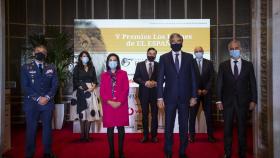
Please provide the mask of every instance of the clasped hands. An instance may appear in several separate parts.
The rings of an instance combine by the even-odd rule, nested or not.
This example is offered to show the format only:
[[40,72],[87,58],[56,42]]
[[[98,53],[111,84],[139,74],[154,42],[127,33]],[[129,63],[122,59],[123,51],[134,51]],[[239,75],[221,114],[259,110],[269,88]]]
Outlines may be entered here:
[[198,96],[204,96],[209,92],[205,89],[199,89],[197,92]]
[[157,82],[152,80],[150,81],[151,80],[145,82],[145,86],[149,88],[153,88],[157,86]]
[[121,102],[109,100],[108,99],[107,103],[112,106],[112,107],[116,109],[117,108],[121,105]]
[[43,106],[46,105],[49,101],[49,99],[47,97],[43,96],[41,96],[38,101],[38,105],[39,104]]

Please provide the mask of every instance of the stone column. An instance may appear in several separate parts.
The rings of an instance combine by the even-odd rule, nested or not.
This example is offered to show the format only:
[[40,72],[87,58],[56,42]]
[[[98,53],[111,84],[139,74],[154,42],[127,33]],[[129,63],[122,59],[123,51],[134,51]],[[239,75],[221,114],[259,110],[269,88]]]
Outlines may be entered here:
[[0,58],[1,62],[0,71],[0,144],[1,142],[0,151],[1,149],[0,154],[2,154],[3,146],[3,139],[4,123],[5,119],[4,121],[5,102],[5,0],[0,0]]
[[280,26],[280,0],[256,0],[252,2],[252,55],[257,77],[258,89],[258,105],[257,109],[254,113],[254,153],[256,158],[279,158],[280,156],[280,117],[280,84],[279,80],[280,76]]
[[280,1],[278,0],[273,0],[272,3],[272,77],[273,99],[273,136],[274,154],[274,158],[280,158],[280,80],[279,82],[280,76]]

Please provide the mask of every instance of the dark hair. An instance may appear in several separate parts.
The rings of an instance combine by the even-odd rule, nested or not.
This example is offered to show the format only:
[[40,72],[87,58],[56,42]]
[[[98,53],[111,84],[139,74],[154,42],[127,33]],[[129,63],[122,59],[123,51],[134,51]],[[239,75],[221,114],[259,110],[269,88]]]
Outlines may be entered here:
[[109,59],[113,56],[115,56],[117,59],[117,65],[116,70],[117,70],[121,69],[120,60],[118,55],[114,53],[110,53],[112,54],[109,54],[106,61],[106,65],[107,71],[111,70],[111,68],[109,66]]
[[157,50],[155,48],[151,47],[147,49],[147,54],[150,50],[154,50],[157,54]]
[[92,60],[88,52],[87,51],[83,51],[79,54],[78,61],[78,65],[79,69],[84,69],[84,66],[82,62],[81,57],[84,55],[82,54],[86,54],[86,55],[89,59],[88,63],[87,64],[87,65],[89,69],[93,67],[93,65]]

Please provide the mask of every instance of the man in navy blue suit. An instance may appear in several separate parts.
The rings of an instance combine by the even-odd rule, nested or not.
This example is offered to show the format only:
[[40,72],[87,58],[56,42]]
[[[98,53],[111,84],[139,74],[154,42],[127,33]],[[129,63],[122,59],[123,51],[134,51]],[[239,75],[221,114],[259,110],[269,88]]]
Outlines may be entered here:
[[36,132],[37,128],[38,120],[42,120],[43,136],[44,154],[44,158],[55,158],[51,150],[52,137],[51,134],[51,128],[52,112],[54,108],[54,97],[56,93],[58,84],[56,69],[54,65],[45,63],[45,60],[47,56],[47,51],[45,46],[41,45],[35,47],[34,52],[35,60],[28,64],[23,65],[21,69],[21,83],[24,94],[24,104],[23,109],[25,113],[26,121],[26,152],[25,154],[26,158],[32,158],[35,152]]
[[[165,140],[164,149],[166,158],[172,158],[173,133],[174,125],[176,115],[176,111],[178,110],[180,139],[180,145],[179,152],[180,158],[186,158],[185,150],[188,144],[188,118],[189,106],[194,106],[196,103],[196,81],[193,63],[193,57],[191,54],[181,51],[183,41],[183,37],[178,33],[174,33],[170,35],[169,41],[172,49],[173,50],[165,54],[160,57],[159,65],[158,88],[158,104],[157,102],[159,108],[165,108]],[[165,88],[162,87],[165,82]]]

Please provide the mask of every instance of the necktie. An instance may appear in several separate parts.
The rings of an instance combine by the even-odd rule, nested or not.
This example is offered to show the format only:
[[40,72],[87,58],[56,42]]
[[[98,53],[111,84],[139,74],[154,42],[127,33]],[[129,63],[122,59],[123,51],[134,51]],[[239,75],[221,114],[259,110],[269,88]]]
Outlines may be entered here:
[[152,67],[152,63],[150,61],[149,66],[149,79],[151,79],[152,73],[153,72]]
[[200,74],[201,76],[202,72],[201,60],[198,60],[198,66]]
[[238,73],[238,69],[237,62],[239,61],[234,61],[234,78],[237,79],[239,74]]
[[179,57],[178,59],[179,53],[174,54],[176,55],[175,60],[175,66],[178,74],[179,70]]
[[43,73],[43,69],[42,64],[39,64],[39,68],[41,75]]

